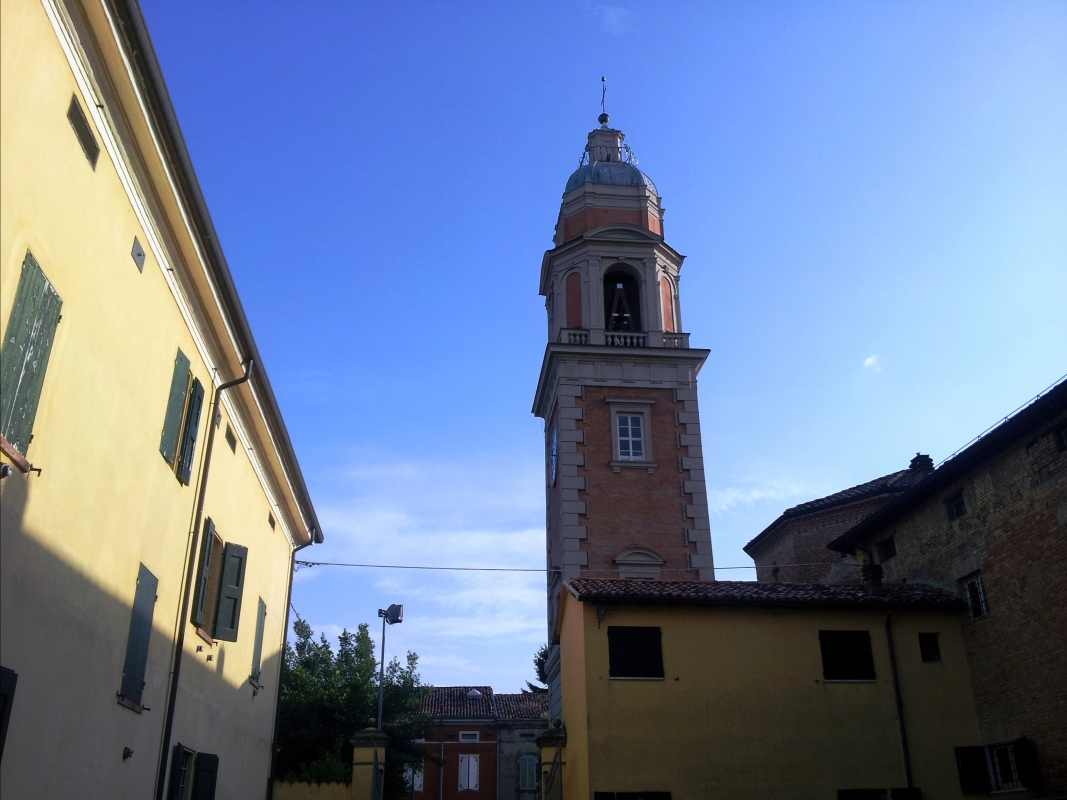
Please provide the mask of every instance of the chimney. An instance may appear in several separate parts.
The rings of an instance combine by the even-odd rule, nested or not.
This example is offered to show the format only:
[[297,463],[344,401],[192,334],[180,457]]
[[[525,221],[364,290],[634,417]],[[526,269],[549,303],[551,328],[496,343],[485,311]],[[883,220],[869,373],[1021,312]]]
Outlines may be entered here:
[[934,466],[932,459],[929,455],[918,453],[916,455],[911,461],[908,468],[914,471],[921,470],[933,470]]
[[868,594],[874,596],[883,594],[883,587],[882,582],[883,570],[880,564],[866,563],[861,568],[861,576]]

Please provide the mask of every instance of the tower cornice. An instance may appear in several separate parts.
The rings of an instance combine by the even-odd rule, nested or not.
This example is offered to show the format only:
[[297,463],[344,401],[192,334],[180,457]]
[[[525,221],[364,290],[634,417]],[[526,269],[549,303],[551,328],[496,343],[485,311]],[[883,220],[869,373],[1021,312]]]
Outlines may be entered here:
[[559,262],[589,256],[610,259],[614,258],[622,260],[643,256],[649,246],[679,271],[685,257],[666,242],[663,237],[639,226],[620,224],[610,224],[585,232],[575,239],[545,252],[542,262],[539,291],[540,296],[547,296],[553,266]]
[[546,348],[533,403],[532,411],[537,417],[546,418],[549,413],[555,386],[561,383],[580,385],[591,385],[666,389],[695,387],[697,375],[710,354],[710,349],[672,348],[625,348],[601,345],[576,345],[551,342]]

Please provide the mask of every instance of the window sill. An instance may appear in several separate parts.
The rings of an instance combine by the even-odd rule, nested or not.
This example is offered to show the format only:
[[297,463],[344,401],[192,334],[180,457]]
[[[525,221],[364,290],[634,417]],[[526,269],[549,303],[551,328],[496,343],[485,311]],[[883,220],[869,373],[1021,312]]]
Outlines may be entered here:
[[12,463],[21,472],[25,474],[35,470],[40,476],[41,468],[36,468],[4,437],[0,434],[0,450]]
[[622,468],[627,468],[646,469],[649,474],[654,474],[655,470],[658,466],[658,462],[636,461],[625,461],[611,460],[610,465],[615,473],[619,473]]
[[664,681],[665,677],[637,677],[609,676],[609,680],[634,681]]
[[823,679],[823,683],[847,683],[851,684],[860,683],[873,684],[878,682],[877,679]]
[[150,709],[139,704],[117,693],[117,703],[122,706],[138,714],[142,713],[145,711],[150,711]]
[[205,630],[198,626],[197,625],[196,630],[197,635],[202,639],[209,645],[214,646],[216,642]]

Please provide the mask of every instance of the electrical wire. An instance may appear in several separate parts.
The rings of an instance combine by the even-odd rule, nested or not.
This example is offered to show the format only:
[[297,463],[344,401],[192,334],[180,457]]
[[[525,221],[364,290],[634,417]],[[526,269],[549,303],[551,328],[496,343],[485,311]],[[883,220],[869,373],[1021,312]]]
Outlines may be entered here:
[[[301,567],[332,566],[363,568],[444,571],[512,572],[544,573],[549,572],[561,572],[559,568],[548,569],[544,568],[477,567],[406,565],[370,564],[338,562],[324,562],[296,560],[295,564]],[[827,566],[832,562],[813,562],[810,563],[713,567],[717,570],[762,569],[815,566]],[[661,571],[678,571],[689,572],[693,570],[685,568],[661,568]],[[585,570],[582,572],[614,572],[614,570]],[[861,566],[847,562],[837,562],[852,566]]]

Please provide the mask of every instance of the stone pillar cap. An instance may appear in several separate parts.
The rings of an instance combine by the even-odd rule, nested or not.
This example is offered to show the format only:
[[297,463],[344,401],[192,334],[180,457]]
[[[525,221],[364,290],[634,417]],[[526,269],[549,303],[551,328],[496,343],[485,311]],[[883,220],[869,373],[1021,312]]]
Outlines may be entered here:
[[350,743],[355,747],[361,747],[383,746],[388,742],[389,736],[376,728],[372,727],[368,727],[355,733],[350,739]]

